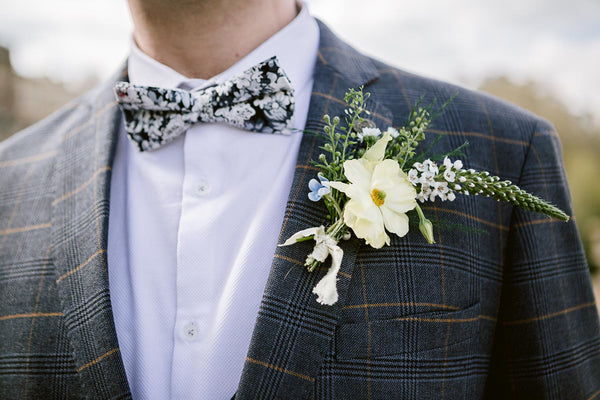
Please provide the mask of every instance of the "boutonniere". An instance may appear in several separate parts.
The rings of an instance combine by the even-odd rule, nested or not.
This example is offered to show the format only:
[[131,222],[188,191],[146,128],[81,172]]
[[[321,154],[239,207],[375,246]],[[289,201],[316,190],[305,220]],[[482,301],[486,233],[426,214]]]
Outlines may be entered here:
[[320,170],[316,178],[309,181],[309,200],[323,201],[328,211],[329,225],[310,228],[297,232],[280,246],[287,246],[301,241],[314,240],[316,244],[304,263],[311,272],[331,256],[331,266],[326,274],[313,289],[320,304],[333,305],[338,301],[336,281],[344,253],[337,243],[353,234],[375,249],[390,244],[390,234],[402,237],[409,232],[409,218],[407,213],[416,212],[419,218],[419,229],[429,244],[434,244],[433,225],[425,216],[419,204],[428,201],[453,201],[457,195],[482,195],[536,212],[540,212],[567,222],[569,217],[561,210],[511,183],[487,172],[465,168],[462,160],[455,158],[467,143],[451,152],[434,157],[429,155],[431,147],[418,154],[416,148],[425,138],[425,132],[432,120],[452,99],[442,105],[436,112],[432,112],[433,104],[422,108],[418,103],[410,114],[406,125],[397,129],[390,127],[383,132],[369,125],[364,117],[370,113],[364,106],[369,94],[360,90],[349,89],[344,99],[348,106],[343,117],[324,115],[324,131],[327,140],[315,164]]

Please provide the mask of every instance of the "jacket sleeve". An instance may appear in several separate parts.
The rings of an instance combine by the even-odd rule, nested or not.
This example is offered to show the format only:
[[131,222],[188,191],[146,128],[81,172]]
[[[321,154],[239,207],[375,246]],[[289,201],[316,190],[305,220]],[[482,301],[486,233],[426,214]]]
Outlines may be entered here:
[[503,286],[494,342],[492,368],[486,388],[487,398],[515,398],[600,399],[600,330],[589,271],[574,218],[563,164],[560,141],[552,126],[544,121],[539,121],[533,134],[520,177],[520,187],[553,203],[572,217],[567,223],[520,209],[513,209],[507,246]]

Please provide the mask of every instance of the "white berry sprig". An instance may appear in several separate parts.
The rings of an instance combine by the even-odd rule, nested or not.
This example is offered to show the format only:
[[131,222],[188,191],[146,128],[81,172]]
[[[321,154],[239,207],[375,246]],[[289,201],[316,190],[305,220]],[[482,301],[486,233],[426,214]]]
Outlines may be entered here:
[[456,197],[455,193],[477,195],[493,198],[498,201],[504,201],[516,206],[535,212],[539,212],[563,221],[569,221],[569,216],[556,207],[540,198],[521,189],[508,180],[503,180],[499,177],[490,175],[488,171],[476,171],[472,169],[463,169],[463,164],[461,160],[451,161],[447,156],[440,167],[434,162],[428,159],[421,163],[417,162],[413,164],[413,168],[408,173],[409,181],[420,190],[417,195],[417,199],[421,202],[429,201],[433,202],[437,198],[443,201],[453,201]]

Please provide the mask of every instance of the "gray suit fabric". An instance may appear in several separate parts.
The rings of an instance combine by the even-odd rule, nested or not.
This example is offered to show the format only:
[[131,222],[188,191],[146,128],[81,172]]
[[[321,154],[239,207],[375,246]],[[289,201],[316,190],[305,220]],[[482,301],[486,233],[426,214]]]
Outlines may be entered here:
[[[482,197],[460,195],[455,202],[425,203],[425,213],[444,228],[435,230],[436,245],[426,244],[415,225],[405,238],[393,238],[391,246],[375,250],[354,239],[342,243],[344,258],[338,281],[340,301],[333,307],[319,305],[311,291],[326,269],[309,274],[302,266],[311,243],[277,248],[235,399],[399,399],[554,398],[589,399],[600,396],[600,330],[587,267],[574,220],[564,223]],[[0,399],[118,399],[131,397],[117,341],[110,302],[106,258],[111,168],[122,116],[112,93],[113,80],[0,145]],[[493,98],[398,70],[355,52],[321,24],[320,47],[306,130],[321,130],[323,114],[340,115],[344,109],[343,94],[349,88],[365,85],[373,121],[381,128],[403,125],[411,109],[422,95],[424,104],[459,94],[428,131],[428,142],[442,136],[434,149],[441,154],[469,140],[465,160],[466,166],[491,172],[553,202],[572,215],[558,136],[550,124],[527,112]],[[318,173],[310,162],[320,153],[321,137],[304,134],[281,233],[280,242],[296,231],[326,223],[324,205],[308,201],[308,181]]]

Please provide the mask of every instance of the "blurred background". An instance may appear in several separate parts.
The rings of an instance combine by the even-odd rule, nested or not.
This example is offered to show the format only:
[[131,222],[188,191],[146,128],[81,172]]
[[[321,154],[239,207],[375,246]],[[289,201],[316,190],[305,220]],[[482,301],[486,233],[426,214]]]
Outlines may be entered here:
[[[485,91],[518,104],[552,121],[556,127],[563,142],[564,158],[573,198],[575,213],[596,285],[596,298],[600,300],[600,227],[600,178],[600,147],[600,1],[596,0],[425,0],[416,1],[378,0],[309,0],[308,4],[312,13],[325,22],[339,35],[364,52],[409,71]],[[0,0],[0,140],[45,116],[100,81],[107,78],[122,65],[129,49],[131,25],[125,0],[105,0],[98,2],[79,0]]]

